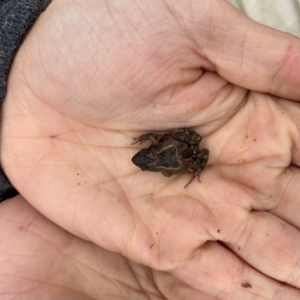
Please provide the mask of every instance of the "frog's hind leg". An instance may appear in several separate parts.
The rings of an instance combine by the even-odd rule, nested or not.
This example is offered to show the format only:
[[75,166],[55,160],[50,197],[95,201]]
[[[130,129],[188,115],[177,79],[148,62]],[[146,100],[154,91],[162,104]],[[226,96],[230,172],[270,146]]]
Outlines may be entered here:
[[[192,174],[191,178],[188,182],[184,187],[185,188],[193,181],[197,174]],[[198,179],[199,177],[200,173],[199,175],[198,173]],[[200,180],[199,181],[200,183]]]

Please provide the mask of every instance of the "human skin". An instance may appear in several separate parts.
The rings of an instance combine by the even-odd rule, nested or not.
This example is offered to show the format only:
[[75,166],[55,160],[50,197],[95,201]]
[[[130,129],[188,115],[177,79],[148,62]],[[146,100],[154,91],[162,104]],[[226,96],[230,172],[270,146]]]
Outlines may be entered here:
[[[299,144],[300,54],[300,40],[290,35],[260,25],[243,16],[226,1],[137,1],[55,0],[37,21],[22,44],[11,68],[5,101],[2,108],[1,163],[8,177],[32,207],[63,230],[102,249],[119,253],[120,259],[130,259],[142,269],[159,275],[153,283],[163,299],[193,299],[300,299],[300,232],[299,166],[300,154]],[[143,172],[131,163],[131,157],[143,146],[131,145],[133,138],[148,132],[161,132],[184,127],[192,128],[203,136],[201,147],[209,149],[210,155],[207,168],[201,173],[201,184],[195,179],[187,188],[183,188],[190,177],[189,173],[167,178],[158,173]],[[149,293],[148,298],[157,299]]]
[[109,299],[150,299],[146,297],[151,294],[151,299],[164,299],[155,283],[156,278],[163,276],[160,272],[130,261],[120,254],[114,253],[97,246],[91,242],[85,241],[67,232],[50,221],[38,212],[20,196],[0,204],[0,216],[1,224],[0,231],[1,241],[0,245],[1,273],[0,291],[1,299]]

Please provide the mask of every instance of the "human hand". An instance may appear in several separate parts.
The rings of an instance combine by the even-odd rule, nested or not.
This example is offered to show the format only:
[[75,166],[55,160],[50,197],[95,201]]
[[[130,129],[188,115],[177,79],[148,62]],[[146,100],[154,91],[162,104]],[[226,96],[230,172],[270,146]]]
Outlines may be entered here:
[[110,252],[90,242],[85,241],[67,232],[50,221],[38,212],[21,197],[21,195],[0,204],[0,218],[1,222],[0,233],[0,259],[1,265],[0,272],[1,280],[0,291],[1,299],[46,299],[140,299],[176,299],[178,294],[186,292],[188,287],[180,286],[171,289],[168,283],[170,279],[175,283],[176,279],[169,274],[153,270],[140,264],[135,263],[125,258],[120,254]]
[[[300,99],[300,89],[298,72],[300,65],[300,44],[298,39],[259,25],[241,15],[225,1],[158,1],[147,4],[112,1],[108,3],[101,1],[54,1],[32,29],[18,53],[11,71],[2,118],[2,164],[11,181],[33,206],[54,222],[77,236],[93,242],[106,249],[122,253],[126,257],[157,270],[167,271],[195,291],[213,298],[223,293],[225,299],[245,299],[254,292],[262,297],[273,299],[281,292],[293,299],[300,297],[297,264],[300,252],[298,209],[299,145],[298,103],[278,98]],[[191,174],[166,178],[156,173],[142,172],[131,163],[131,157],[141,146],[131,146],[132,138],[153,130],[166,130],[177,127],[191,127],[205,137],[201,146],[210,149],[209,167],[201,174],[201,184],[195,181],[183,189]],[[253,288],[243,288],[248,282]]]

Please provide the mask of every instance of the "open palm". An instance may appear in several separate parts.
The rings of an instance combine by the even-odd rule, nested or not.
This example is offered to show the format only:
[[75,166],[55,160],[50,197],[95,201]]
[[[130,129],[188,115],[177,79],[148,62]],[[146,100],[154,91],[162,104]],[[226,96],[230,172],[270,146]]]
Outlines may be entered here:
[[[8,84],[8,92],[2,115],[2,164],[8,176],[19,191],[34,207],[58,225],[78,236],[111,251],[119,252],[128,258],[157,270],[168,271],[191,288],[213,298],[221,292],[231,296],[227,299],[244,299],[249,290],[267,298],[282,292],[282,281],[287,283],[283,292],[296,300],[300,293],[300,271],[296,267],[300,257],[300,240],[298,212],[300,205],[297,183],[300,179],[299,164],[299,110],[298,103],[279,98],[300,99],[300,86],[297,74],[300,66],[300,42],[290,36],[261,26],[243,17],[225,1],[152,1],[147,4],[136,1],[131,3],[120,1],[54,1],[36,23],[24,42],[13,64]],[[131,145],[133,138],[147,132],[166,132],[172,128],[190,127],[204,137],[200,146],[210,149],[210,157],[207,168],[201,175],[201,183],[195,180],[185,189],[190,174],[178,175],[168,178],[159,173],[143,172],[131,163],[131,157],[142,147],[138,144]]]

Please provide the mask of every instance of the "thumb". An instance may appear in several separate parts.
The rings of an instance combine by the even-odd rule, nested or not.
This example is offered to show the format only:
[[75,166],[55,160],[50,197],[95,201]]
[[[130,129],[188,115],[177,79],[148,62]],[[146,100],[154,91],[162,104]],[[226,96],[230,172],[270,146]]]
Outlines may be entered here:
[[[300,100],[300,39],[291,35],[268,27],[255,22],[242,14],[227,1],[210,1],[209,10],[206,1],[195,1],[196,10],[201,10],[202,14],[197,14],[203,16],[203,10],[206,10],[206,19],[196,20],[193,34],[200,49],[202,55],[214,64],[216,70],[219,75],[230,82],[245,88],[260,92],[267,93],[294,100]],[[207,36],[203,40],[203,28],[206,28],[206,32]]]

